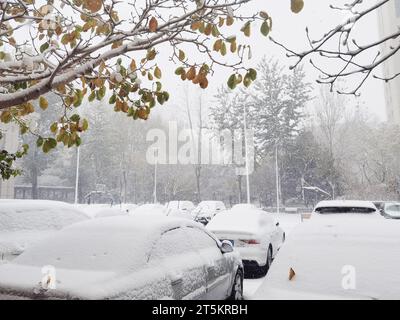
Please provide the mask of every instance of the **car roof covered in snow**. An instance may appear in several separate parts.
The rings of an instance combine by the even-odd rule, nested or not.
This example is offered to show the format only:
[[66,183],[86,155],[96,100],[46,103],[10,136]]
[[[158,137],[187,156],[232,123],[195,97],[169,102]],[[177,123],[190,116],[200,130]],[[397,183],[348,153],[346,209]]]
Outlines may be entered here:
[[188,220],[169,217],[139,214],[135,217],[125,216],[116,216],[89,220],[69,226],[54,234],[35,246],[27,250],[13,261],[15,264],[36,266],[51,265],[57,268],[87,270],[110,270],[119,271],[140,269],[145,264],[150,253],[164,232],[180,227],[189,226],[203,228],[199,224]]
[[376,206],[370,201],[352,200],[327,200],[319,202],[316,206],[314,210],[318,208],[340,207],[351,207],[364,208],[368,208],[376,210]]

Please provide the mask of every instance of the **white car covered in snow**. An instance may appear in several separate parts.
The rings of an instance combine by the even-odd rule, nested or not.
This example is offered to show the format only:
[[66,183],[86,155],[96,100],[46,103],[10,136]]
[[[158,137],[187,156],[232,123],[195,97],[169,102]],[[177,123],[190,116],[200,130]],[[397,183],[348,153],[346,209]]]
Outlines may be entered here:
[[266,278],[253,297],[259,299],[400,299],[400,224],[395,221],[383,218],[372,202],[362,201],[322,201],[315,208],[310,219],[300,224],[294,229],[271,268]]
[[0,261],[10,260],[14,258],[22,252],[28,247],[68,225],[86,220],[90,217],[72,205],[67,203],[55,201],[41,200],[0,200]]
[[165,215],[165,207],[162,205],[158,203],[148,203],[139,206],[129,212],[129,215],[148,214],[154,214]]
[[280,228],[279,223],[271,214],[266,212],[251,205],[244,204],[235,206],[231,209],[223,212],[217,215],[207,224],[206,228],[217,236],[221,240],[229,240],[239,252],[247,273],[251,274],[264,275],[266,274],[273,260],[285,239],[285,232]]
[[165,211],[167,216],[174,216],[183,218],[192,219],[192,212],[195,208],[193,202],[189,201],[169,201],[165,206]]
[[[11,263],[0,266],[0,299],[30,298],[35,299],[197,299],[209,299],[242,298],[242,284],[243,270],[240,258],[229,243],[222,243],[197,223],[184,219],[138,215],[134,217],[113,217],[89,220],[64,229],[49,239],[27,250]],[[50,266],[46,270],[52,269],[43,280],[43,266]]]
[[221,201],[201,201],[195,209],[194,209],[192,214],[194,219],[199,222],[203,223],[205,225],[217,214],[226,210],[225,204]]
[[114,216],[129,214],[127,213],[130,211],[121,206],[123,205],[98,204],[79,204],[75,206],[80,210],[84,211],[86,214],[92,218],[100,218]]

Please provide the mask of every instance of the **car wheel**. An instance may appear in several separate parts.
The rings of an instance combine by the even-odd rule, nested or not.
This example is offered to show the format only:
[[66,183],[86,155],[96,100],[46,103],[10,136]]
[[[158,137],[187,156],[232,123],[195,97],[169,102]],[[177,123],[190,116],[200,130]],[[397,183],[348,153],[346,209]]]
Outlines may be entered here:
[[282,242],[283,244],[285,242],[286,238],[285,233],[283,233]]
[[268,249],[267,256],[267,258],[265,266],[262,267],[262,275],[266,275],[268,273],[270,266],[272,262],[273,257],[272,256],[272,249],[271,244]]
[[232,288],[231,294],[229,298],[229,300],[243,300],[243,274],[241,270],[238,270],[235,276],[235,279]]

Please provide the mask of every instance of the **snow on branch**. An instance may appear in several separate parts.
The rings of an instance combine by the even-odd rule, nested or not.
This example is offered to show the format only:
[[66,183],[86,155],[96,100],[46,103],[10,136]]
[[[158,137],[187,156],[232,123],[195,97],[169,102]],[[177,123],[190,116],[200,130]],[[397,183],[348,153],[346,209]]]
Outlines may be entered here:
[[[295,68],[303,61],[308,58],[309,63],[320,73],[318,83],[329,85],[332,92],[334,90],[336,82],[341,79],[348,79],[357,77],[354,87],[347,91],[336,89],[337,93],[344,94],[358,95],[360,89],[368,78],[372,77],[386,81],[392,80],[400,74],[400,72],[386,78],[375,74],[376,69],[385,62],[397,54],[400,48],[400,26],[393,33],[385,35],[376,40],[366,44],[360,44],[358,40],[353,37],[354,30],[363,18],[381,9],[381,7],[394,0],[379,0],[367,8],[359,9],[363,2],[362,0],[355,0],[340,7],[332,5],[330,7],[334,10],[344,11],[348,13],[348,17],[344,21],[325,33],[318,39],[312,39],[308,28],[306,28],[306,34],[310,48],[302,52],[296,52],[290,49],[285,45],[271,38],[272,41],[286,50],[288,57],[297,59],[291,68]],[[330,71],[326,66],[332,63],[335,67],[335,71]],[[389,48],[386,52],[381,51],[384,44]],[[370,60],[365,62],[368,55],[373,56]]]

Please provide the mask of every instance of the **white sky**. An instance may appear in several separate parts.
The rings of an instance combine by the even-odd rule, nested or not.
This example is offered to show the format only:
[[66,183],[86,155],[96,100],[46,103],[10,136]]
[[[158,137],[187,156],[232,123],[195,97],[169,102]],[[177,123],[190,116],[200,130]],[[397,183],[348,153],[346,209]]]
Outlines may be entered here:
[[[305,0],[305,6],[303,10],[300,14],[293,14],[290,10],[290,0],[278,1],[274,0],[252,0],[246,7],[245,13],[250,13],[262,10],[266,11],[273,17],[273,31],[270,35],[292,49],[300,51],[307,49],[307,41],[305,31],[307,25],[311,33],[316,38],[320,37],[325,30],[325,32],[342,21],[344,17],[343,13],[330,9],[329,6],[332,2],[336,5],[350,2],[341,0],[332,1],[324,0]],[[361,96],[356,102],[356,98],[350,97],[350,104],[358,104],[369,113],[376,118],[384,121],[386,117],[383,82],[371,78],[364,86],[361,91]],[[277,58],[288,67],[295,61],[287,58],[283,49],[277,46],[260,34],[258,30],[253,30],[252,35],[250,39],[252,47],[253,57],[248,66],[256,66],[258,61],[264,56]],[[355,34],[360,41],[371,41],[378,36],[378,26],[376,14],[371,14],[369,17],[364,19],[362,24]],[[215,89],[221,84],[225,83],[229,74],[227,71],[222,69],[221,72],[217,72],[211,80],[209,88],[206,92],[207,97],[212,97]],[[182,83],[179,77],[172,75],[167,82],[173,96],[179,93],[182,88]],[[318,74],[312,66],[307,63],[304,66],[309,81],[313,83],[318,76]],[[158,107],[156,110],[168,117],[171,111],[168,106],[166,110],[159,110],[164,107]],[[172,73],[175,67],[169,63],[170,73]],[[314,84],[316,89],[314,95],[318,96],[318,85]],[[179,103],[180,99],[175,99],[173,104]],[[167,63],[167,56],[163,57]],[[371,5],[371,0],[366,2]]]

